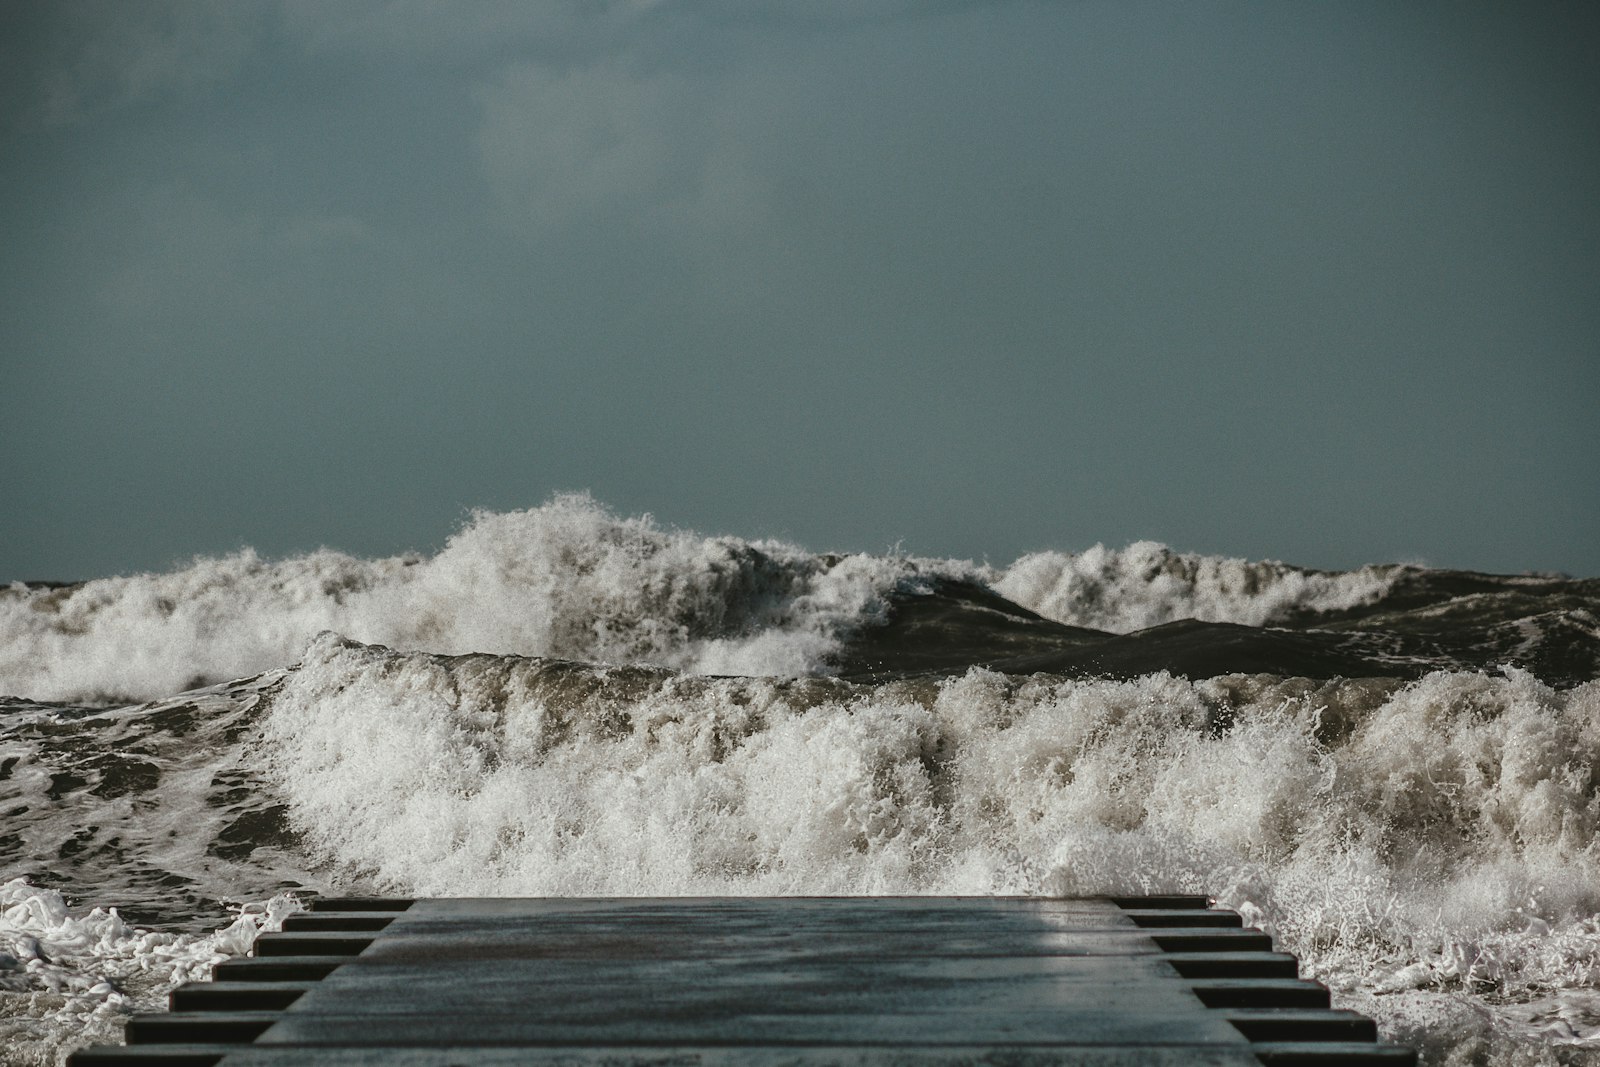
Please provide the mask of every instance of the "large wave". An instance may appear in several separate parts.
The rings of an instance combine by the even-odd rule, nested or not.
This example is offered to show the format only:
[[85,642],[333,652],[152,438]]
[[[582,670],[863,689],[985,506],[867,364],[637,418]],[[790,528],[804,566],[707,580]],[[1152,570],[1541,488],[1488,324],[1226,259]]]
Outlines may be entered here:
[[[599,671],[551,660],[398,653],[321,635],[273,699],[264,727],[273,773],[309,846],[333,864],[369,874],[391,891],[420,894],[1009,893],[1091,894],[1138,891],[1210,891],[1264,918],[1327,975],[1398,981],[1396,959],[1427,966],[1426,980],[1483,978],[1490,963],[1473,946],[1528,922],[1573,923],[1600,909],[1600,682],[1557,692],[1525,673],[1438,672],[1412,684],[1373,680],[1322,683],[1237,676],[1194,683],[1162,673],[1132,681],[1020,679],[978,670],[948,681],[868,687],[821,679],[707,679],[634,668]],[[1493,962],[1494,981],[1528,986],[1575,962],[1545,958],[1546,942],[1530,935],[1519,956]],[[1600,978],[1600,941],[1590,940],[1582,963]]]
[[827,558],[781,542],[712,537],[663,528],[647,517],[622,518],[583,495],[565,495],[534,509],[506,513],[478,512],[435,556],[362,560],[327,549],[274,563],[247,549],[226,557],[202,558],[175,572],[100,579],[58,589],[30,589],[17,584],[0,593],[0,691],[46,700],[112,701],[149,699],[291,663],[314,634],[327,628],[397,648],[450,652],[487,651],[622,663],[651,663],[699,673],[800,675],[816,671],[849,630],[881,618],[889,590],[919,581],[917,561],[860,555]]
[[1600,681],[1555,691],[1526,672],[1437,672],[1415,682],[1234,676],[1193,682],[1162,673],[1128,681],[1012,677],[976,669],[960,677],[862,687],[831,679],[696,678],[664,671],[488,656],[438,657],[359,645],[322,634],[273,698],[262,732],[275,782],[312,856],[383,891],[415,895],[740,894],[1065,894],[1208,892],[1276,935],[1313,975],[1383,1019],[1389,1031],[1470,1063],[1542,1060],[1557,1041],[1600,1043]]
[[274,562],[251,550],[200,559],[175,571],[98,579],[62,588],[0,588],[0,692],[46,700],[110,703],[146,700],[292,663],[311,636],[325,629],[399,649],[455,653],[477,651],[657,665],[691,673],[796,676],[821,673],[851,634],[884,621],[893,595],[915,593],[937,578],[986,582],[1019,604],[1057,621],[1121,632],[1185,617],[1258,625],[1293,613],[1366,603],[1383,595],[1392,568],[1326,575],[1277,564],[1179,554],[1145,541],[1118,552],[1097,546],[1081,554],[1037,553],[999,571],[965,562],[856,554],[822,556],[783,542],[707,536],[660,526],[648,517],[622,517],[583,495],[563,495],[537,508],[505,513],[478,511],[435,555],[361,559],[327,549]]

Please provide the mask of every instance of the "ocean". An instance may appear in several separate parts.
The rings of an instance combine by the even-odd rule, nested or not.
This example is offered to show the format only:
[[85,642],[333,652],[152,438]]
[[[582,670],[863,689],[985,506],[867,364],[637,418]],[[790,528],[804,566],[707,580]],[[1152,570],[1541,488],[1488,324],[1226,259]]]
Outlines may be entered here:
[[1421,1046],[1426,1064],[1600,1064],[1600,579],[1491,575],[1384,563],[1342,573],[1184,553],[1153,543],[1029,554],[1005,566],[887,554],[818,554],[790,544],[676,530],[572,494],[522,512],[476,512],[437,554],[364,560],[329,550],[276,561],[246,550],[160,573],[0,589],[0,909],[0,1064],[52,1064],[79,1045],[116,1039],[129,1012],[158,1009],[172,986],[202,975],[317,894],[504,895],[1208,893],[1268,931],[1345,1005],[1375,1016],[1387,1037]]

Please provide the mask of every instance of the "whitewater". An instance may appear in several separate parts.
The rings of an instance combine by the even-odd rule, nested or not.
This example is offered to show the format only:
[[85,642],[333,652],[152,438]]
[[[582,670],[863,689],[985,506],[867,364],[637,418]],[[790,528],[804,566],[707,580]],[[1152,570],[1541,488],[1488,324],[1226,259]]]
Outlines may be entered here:
[[1178,552],[1152,543],[1030,554],[1005,567],[895,555],[817,554],[791,544],[673,530],[572,494],[525,511],[474,514],[439,553],[367,560],[328,550],[277,561],[244,551],[160,573],[0,588],[0,835],[0,1063],[55,1064],[74,1046],[115,1039],[122,1019],[234,953],[319,892],[415,895],[1209,893],[1271,933],[1346,1005],[1376,1016],[1388,1037],[1421,1046],[1426,1064],[1600,1063],[1600,596],[1595,580],[1483,575],[1383,564],[1340,573]]

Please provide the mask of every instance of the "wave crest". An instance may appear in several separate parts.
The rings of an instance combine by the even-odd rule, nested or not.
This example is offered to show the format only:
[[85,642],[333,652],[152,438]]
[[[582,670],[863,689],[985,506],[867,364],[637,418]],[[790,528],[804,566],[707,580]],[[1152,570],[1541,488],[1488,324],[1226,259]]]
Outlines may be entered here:
[[1184,619],[1258,626],[1279,622],[1297,614],[1337,610],[1373,603],[1387,593],[1405,568],[1371,565],[1351,572],[1319,572],[1272,561],[1257,562],[1174,551],[1159,542],[1140,541],[1117,551],[1098,544],[1081,553],[1041,552],[1021,556],[993,584],[994,589],[1012,601],[1059,623],[1125,633]]
[[101,579],[63,589],[0,589],[0,690],[39,699],[106,702],[148,699],[292,663],[311,636],[327,628],[390,647],[460,653],[476,650],[624,663],[654,663],[690,672],[795,675],[816,671],[850,630],[881,619],[890,590],[919,581],[917,561],[859,555],[826,558],[780,542],[714,537],[661,528],[649,516],[622,518],[583,495],[566,495],[533,509],[503,513],[477,511],[437,555],[364,560],[326,549],[273,563],[247,549],[229,556],[198,559],[176,572]]

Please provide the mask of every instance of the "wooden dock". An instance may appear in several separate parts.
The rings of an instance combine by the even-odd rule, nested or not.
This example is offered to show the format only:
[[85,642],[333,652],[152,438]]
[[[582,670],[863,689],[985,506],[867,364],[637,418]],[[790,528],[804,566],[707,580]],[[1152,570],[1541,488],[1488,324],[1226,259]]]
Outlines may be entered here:
[[1298,978],[1294,957],[1272,951],[1271,939],[1199,897],[1071,898],[772,898],[322,899],[258,941],[252,957],[220,963],[212,980],[174,990],[169,1013],[135,1016],[127,1026],[127,1045],[81,1049],[68,1060],[70,1067],[377,1067],[824,1067],[1158,1067],[1164,1065],[1315,1067],[1398,1067],[1416,1063],[1411,1050],[1379,1043],[1372,1021],[1356,1013],[1330,1009],[1326,987]]

